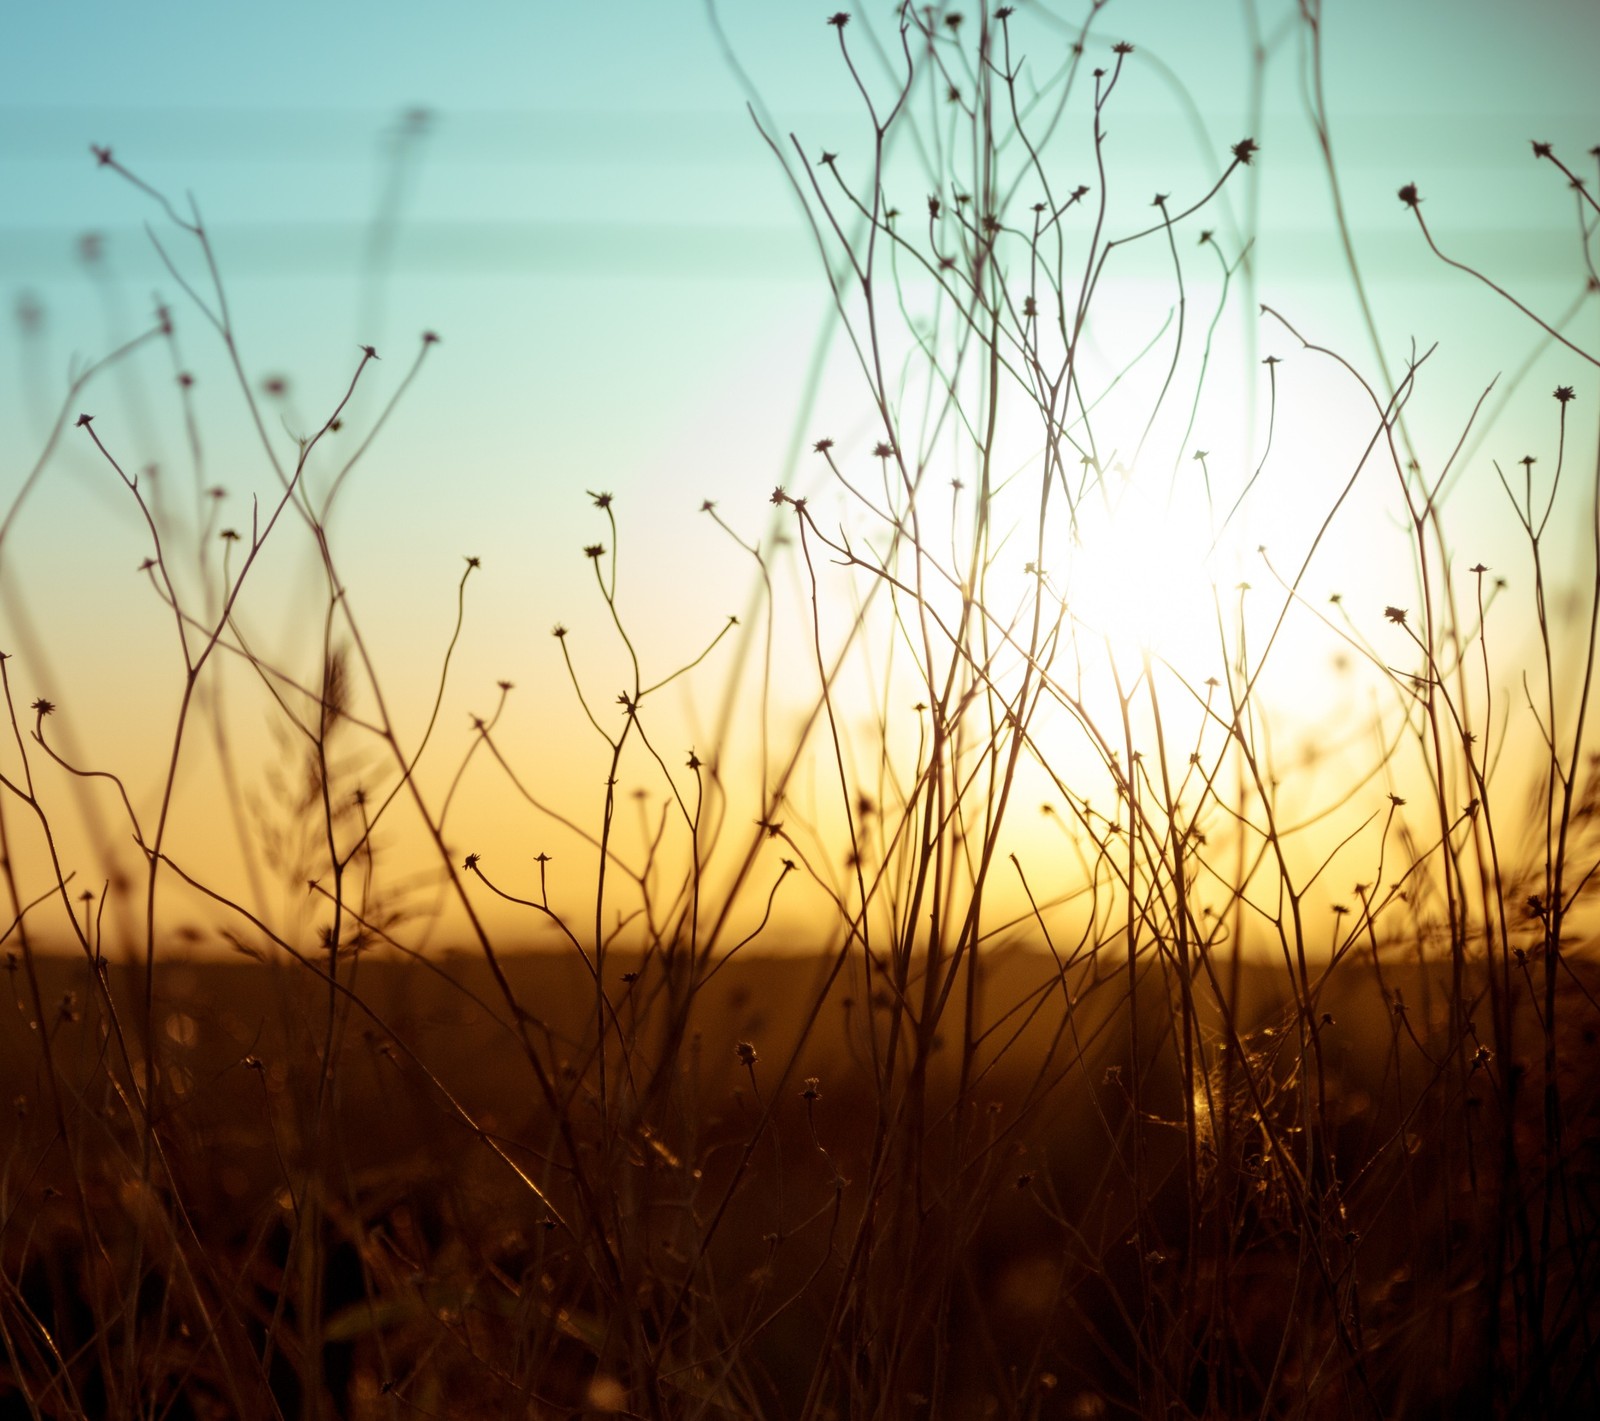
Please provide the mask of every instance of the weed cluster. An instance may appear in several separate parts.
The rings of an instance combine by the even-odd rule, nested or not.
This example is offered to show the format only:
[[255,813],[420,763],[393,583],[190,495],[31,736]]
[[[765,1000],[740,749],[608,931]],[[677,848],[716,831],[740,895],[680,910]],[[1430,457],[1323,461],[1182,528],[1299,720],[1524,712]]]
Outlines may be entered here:
[[[1259,292],[1250,233],[1219,211],[1226,193],[1259,180],[1255,137],[1222,145],[1210,174],[1134,205],[1120,197],[1106,126],[1138,68],[1129,43],[1021,41],[1019,17],[904,5],[887,49],[842,11],[828,19],[865,116],[859,149],[813,152],[751,112],[809,221],[866,416],[854,438],[815,438],[810,474],[772,489],[766,518],[705,503],[707,523],[752,570],[750,603],[674,661],[632,614],[617,498],[589,493],[602,532],[584,550],[623,682],[609,706],[565,625],[553,637],[604,781],[597,806],[554,806],[503,725],[509,681],[446,768],[426,777],[477,558],[468,557],[420,729],[398,719],[329,531],[332,509],[438,343],[426,334],[381,406],[358,400],[393,354],[360,347],[342,394],[284,458],[234,320],[207,227],[99,146],[94,160],[155,206],[169,275],[230,365],[276,489],[239,527],[221,527],[174,310],[73,379],[55,426],[0,522],[0,559],[64,441],[79,439],[143,520],[146,578],[177,659],[161,769],[108,770],[72,739],[73,708],[29,696],[35,653],[0,657],[11,735],[0,765],[0,864],[11,909],[0,1059],[16,1112],[0,1170],[0,1410],[37,1416],[1293,1417],[1586,1414],[1600,1407],[1600,1085],[1592,894],[1600,856],[1600,790],[1590,700],[1600,622],[1600,507],[1569,466],[1593,457],[1596,355],[1445,249],[1410,182],[1398,190],[1428,250],[1518,309],[1573,372],[1548,405],[1548,453],[1494,467],[1523,544],[1530,657],[1512,626],[1510,581],[1454,557],[1449,499],[1476,450],[1486,391],[1441,456],[1416,426],[1431,351],[1371,375]],[[192,440],[193,498],[128,465],[114,422],[82,412],[108,367],[164,358]],[[1411,590],[1364,606],[1313,601],[1310,580],[1376,483],[1401,515]],[[1300,441],[1325,449],[1332,490],[1280,566],[1240,552]],[[481,775],[580,853],[473,840],[456,796]],[[290,580],[317,608],[300,632],[311,674],[265,651],[244,610]],[[227,665],[270,716],[278,749],[267,796],[251,800]],[[1577,284],[1592,293],[1600,203],[1549,143],[1533,145],[1576,195]],[[712,716],[697,750],[670,749],[670,699],[688,687]],[[1238,304],[1292,356],[1235,350],[1226,321]],[[195,846],[232,830],[241,846],[239,880],[213,876]],[[224,962],[181,940],[178,904],[233,951]],[[1296,33],[1317,73],[1320,10],[1303,5]],[[1338,419],[1287,433],[1312,388]],[[14,601],[7,629],[26,648],[48,640]],[[332,459],[329,437],[361,411],[355,453]],[[138,869],[90,877],[131,836]],[[385,857],[401,841],[427,871],[409,882]],[[311,582],[272,553],[296,540],[311,555]],[[1338,193],[1318,84],[1311,116]],[[1357,692],[1305,646],[1335,647]],[[1229,556],[1261,582],[1221,590]],[[268,882],[310,886],[280,910]]]

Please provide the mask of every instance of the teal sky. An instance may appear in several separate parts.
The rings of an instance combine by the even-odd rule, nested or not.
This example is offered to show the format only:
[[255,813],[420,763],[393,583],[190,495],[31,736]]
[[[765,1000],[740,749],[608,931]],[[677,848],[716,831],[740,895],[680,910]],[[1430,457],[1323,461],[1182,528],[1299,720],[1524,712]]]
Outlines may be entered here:
[[[465,422],[515,388],[531,395],[545,448],[554,439],[595,478],[586,432],[622,394],[630,419],[607,419],[611,464],[642,471],[665,431],[716,419],[718,388],[763,365],[774,388],[794,374],[783,362],[820,306],[816,264],[782,179],[743,111],[744,100],[698,0],[620,0],[612,4],[314,5],[292,2],[264,8],[207,4],[8,6],[0,27],[0,281],[13,300],[26,290],[46,307],[54,369],[74,350],[88,355],[110,332],[74,248],[82,232],[100,231],[130,320],[163,278],[139,229],[150,208],[91,165],[86,146],[101,141],[163,191],[195,193],[213,227],[258,368],[312,377],[320,359],[353,338],[391,340],[433,326],[450,341],[444,398]],[[1336,148],[1364,259],[1373,279],[1436,281],[1391,193],[1400,181],[1421,181],[1440,230],[1535,277],[1549,241],[1548,208],[1529,205],[1550,186],[1527,160],[1527,139],[1539,134],[1578,154],[1595,140],[1592,57],[1600,48],[1600,7],[1578,0],[1388,4],[1357,0],[1326,6],[1327,81]],[[1244,132],[1246,7],[1213,2],[1109,4],[1094,33],[1136,41],[1139,55],[1115,124],[1126,173],[1180,187],[1195,154],[1166,75],[1181,76],[1221,147]],[[866,143],[823,7],[766,0],[720,0],[725,34],[780,124],[816,149]],[[1295,280],[1318,280],[1329,205],[1308,153],[1293,37],[1274,50],[1266,90],[1263,259]],[[396,240],[378,283],[368,268],[374,216],[385,208],[399,116],[418,106],[432,115],[398,192]],[[1021,5],[1018,49],[1046,58],[1077,20],[1077,7]],[[1257,3],[1260,30],[1270,36],[1296,7]]]

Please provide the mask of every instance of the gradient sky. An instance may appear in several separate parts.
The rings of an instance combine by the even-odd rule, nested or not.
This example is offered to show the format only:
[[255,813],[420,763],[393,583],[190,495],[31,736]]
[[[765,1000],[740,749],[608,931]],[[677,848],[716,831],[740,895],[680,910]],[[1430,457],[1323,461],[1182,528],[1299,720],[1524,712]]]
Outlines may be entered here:
[[[614,491],[638,624],[666,660],[692,653],[724,614],[744,610],[744,568],[696,510],[709,497],[751,536],[765,527],[767,491],[789,481],[797,439],[867,437],[871,420],[847,365],[835,362],[802,423],[799,393],[827,304],[820,266],[790,189],[746,113],[747,94],[697,0],[578,3],[118,5],[8,5],[0,19],[0,276],[7,304],[40,319],[0,333],[0,480],[8,506],[54,419],[71,362],[96,358],[143,325],[157,294],[173,303],[208,425],[208,475],[231,488],[228,518],[244,521],[262,470],[213,341],[161,266],[142,224],[171,239],[152,203],[90,159],[96,142],[173,199],[192,192],[213,232],[251,380],[288,380],[287,422],[314,428],[348,380],[360,342],[384,355],[356,410],[370,416],[393,389],[425,328],[443,340],[354,481],[334,529],[348,586],[367,612],[375,652],[417,703],[405,723],[420,733],[428,681],[449,632],[462,556],[484,559],[447,713],[458,754],[465,714],[492,710],[494,679],[505,676],[530,694],[520,733],[557,740],[578,725],[548,629],[596,615],[582,546],[605,532],[584,490]],[[1325,8],[1327,104],[1352,227],[1390,358],[1440,340],[1438,432],[1458,427],[1478,390],[1533,349],[1533,334],[1490,296],[1429,258],[1395,189],[1416,180],[1436,235],[1552,316],[1572,300],[1571,204],[1528,140],[1549,140],[1575,163],[1600,137],[1594,82],[1600,6],[1583,0],[1334,3]],[[171,711],[170,628],[134,573],[146,534],[107,470],[70,439],[20,520],[0,573],[38,622],[49,666],[12,664],[18,696],[105,707],[111,684],[121,725],[159,724]],[[1119,174],[1133,190],[1201,191],[1247,126],[1246,6],[1129,0],[1101,11],[1090,44],[1136,43],[1113,126]],[[1295,6],[1259,2],[1259,30],[1273,38],[1261,128],[1260,294],[1369,366],[1372,360],[1331,229],[1329,192],[1305,118]],[[719,0],[725,39],[774,120],[809,153],[863,151],[862,117],[823,7],[772,0]],[[171,456],[170,373],[157,360],[107,376],[83,400],[133,468]],[[1029,56],[1060,53],[1082,8],[1021,3],[1015,27]],[[1548,432],[1547,408],[1508,409],[1501,453]],[[1462,507],[1463,529],[1491,535],[1505,519],[1493,497]],[[84,717],[85,745],[110,760],[122,742]],[[254,610],[290,642],[296,607]],[[1556,362],[1537,387],[1585,374]],[[100,263],[84,264],[80,239],[101,240]]]

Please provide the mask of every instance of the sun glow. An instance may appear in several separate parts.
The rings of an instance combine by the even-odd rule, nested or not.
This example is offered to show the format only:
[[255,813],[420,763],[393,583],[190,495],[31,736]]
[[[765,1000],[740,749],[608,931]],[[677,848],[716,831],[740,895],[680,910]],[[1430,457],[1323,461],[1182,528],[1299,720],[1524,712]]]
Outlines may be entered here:
[[1080,638],[1101,642],[1120,667],[1129,658],[1153,657],[1183,669],[1195,666],[1198,657],[1215,657],[1218,645],[1217,592],[1234,561],[1228,545],[1214,538],[1204,501],[1155,470],[1114,468],[1075,510],[1062,598]]

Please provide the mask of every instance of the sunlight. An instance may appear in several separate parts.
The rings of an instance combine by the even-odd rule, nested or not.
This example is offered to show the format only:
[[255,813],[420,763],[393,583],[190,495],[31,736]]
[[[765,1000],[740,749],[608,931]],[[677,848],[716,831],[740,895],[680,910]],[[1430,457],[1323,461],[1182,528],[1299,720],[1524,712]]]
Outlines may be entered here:
[[1147,655],[1185,670],[1216,657],[1218,644],[1215,595],[1221,582],[1217,567],[1228,560],[1226,546],[1211,549],[1204,501],[1162,482],[1160,473],[1113,467],[1098,489],[1079,503],[1064,595],[1069,615],[1083,633],[1102,640],[1119,669],[1136,669]]

